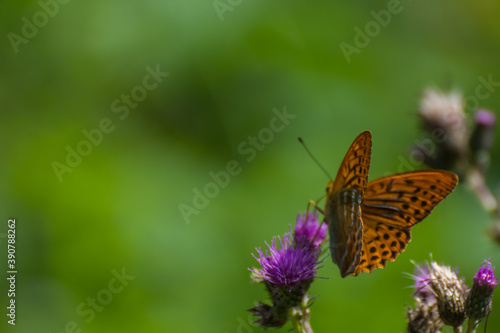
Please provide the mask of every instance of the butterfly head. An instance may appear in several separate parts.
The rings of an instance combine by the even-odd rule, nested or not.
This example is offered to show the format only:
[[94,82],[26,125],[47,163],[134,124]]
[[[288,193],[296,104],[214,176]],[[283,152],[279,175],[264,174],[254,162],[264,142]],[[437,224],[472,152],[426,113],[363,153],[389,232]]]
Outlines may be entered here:
[[327,195],[332,195],[334,192],[334,181],[330,180],[326,188],[326,191]]

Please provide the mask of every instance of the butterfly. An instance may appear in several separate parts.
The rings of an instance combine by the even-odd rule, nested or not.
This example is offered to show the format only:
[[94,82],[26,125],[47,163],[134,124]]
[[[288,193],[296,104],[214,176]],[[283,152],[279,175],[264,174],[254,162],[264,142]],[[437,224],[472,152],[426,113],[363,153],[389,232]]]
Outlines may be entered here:
[[[377,268],[385,268],[387,261],[394,261],[406,248],[411,239],[411,228],[429,215],[434,207],[450,193],[458,183],[458,177],[454,173],[437,170],[412,171],[388,176],[368,182],[368,176],[371,158],[372,136],[370,131],[364,131],[353,142],[344,158],[334,181],[328,182],[325,208],[322,212],[329,229],[330,241],[330,250],[333,262],[339,266],[341,277],[355,276],[362,272],[370,272]],[[317,208],[316,203],[310,202]]]

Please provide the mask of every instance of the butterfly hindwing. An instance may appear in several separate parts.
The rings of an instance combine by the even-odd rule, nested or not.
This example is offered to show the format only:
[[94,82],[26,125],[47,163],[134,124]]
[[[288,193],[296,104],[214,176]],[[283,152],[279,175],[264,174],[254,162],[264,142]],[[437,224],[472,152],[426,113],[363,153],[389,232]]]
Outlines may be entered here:
[[407,245],[411,239],[411,230],[408,228],[400,228],[391,226],[377,221],[370,218],[363,218],[363,242],[360,260],[353,275],[354,276],[362,272],[370,272],[377,268],[382,268],[386,266],[387,261],[395,261],[398,255],[405,250]]
[[360,205],[362,201],[361,194],[355,189],[343,189],[328,197],[327,206],[325,209],[325,219],[328,224],[330,239],[330,250],[332,259],[339,267],[342,277],[352,274],[355,270],[359,262],[361,254],[361,249],[363,242],[363,224],[361,220],[361,214]]
[[453,190],[458,182],[458,177],[451,172],[435,170],[424,170],[420,171],[413,171],[389,176],[378,179],[369,183],[366,188],[364,201],[362,204],[362,215],[363,219],[369,219],[388,224],[397,227],[408,228],[413,226],[429,215],[433,208]]

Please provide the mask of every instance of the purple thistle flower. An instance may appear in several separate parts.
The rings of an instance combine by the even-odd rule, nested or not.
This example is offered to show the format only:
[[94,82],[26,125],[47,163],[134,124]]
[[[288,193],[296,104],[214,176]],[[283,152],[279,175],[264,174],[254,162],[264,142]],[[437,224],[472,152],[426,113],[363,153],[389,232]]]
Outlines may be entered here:
[[475,122],[480,125],[487,127],[491,127],[495,126],[496,122],[496,116],[492,112],[485,110],[477,110],[475,116]]
[[473,286],[467,298],[466,305],[466,313],[469,318],[469,326],[476,327],[480,321],[484,319],[491,311],[492,305],[493,291],[497,285],[498,281],[494,275],[495,268],[491,265],[490,259],[484,261],[481,267],[473,278]]
[[277,248],[277,237],[274,237],[270,245],[266,242],[270,252],[270,256],[266,250],[265,255],[260,247],[256,249],[260,257],[258,258],[252,254],[257,261],[261,264],[262,269],[251,269],[251,271],[261,276],[265,280],[274,285],[284,285],[289,290],[298,283],[307,281],[313,279],[316,274],[316,270],[318,255],[318,251],[309,249],[306,243],[299,243],[296,248],[291,247],[290,234],[286,233],[283,238],[279,238],[280,249]]
[[493,291],[497,285],[498,281],[494,275],[495,266],[494,268],[491,263],[491,258],[489,258],[488,261],[484,260],[483,264],[474,277],[473,276],[474,285],[477,285],[476,284],[481,287],[486,287],[492,290]]
[[325,222],[318,225],[318,215],[315,211],[311,214],[304,212],[302,215],[298,212],[296,223],[294,236],[294,240],[295,244],[306,244],[315,248],[315,249],[319,249],[326,237],[326,233],[328,228]]
[[[273,327],[281,327],[288,321],[288,310],[295,307],[301,306],[307,298],[306,294],[312,282],[316,276],[317,265],[322,261],[318,261],[320,250],[311,247],[309,243],[300,243],[293,247],[291,241],[292,237],[291,232],[284,234],[283,238],[278,237],[279,241],[280,249],[278,249],[277,237],[274,237],[270,245],[266,242],[270,252],[263,252],[261,248],[256,249],[260,257],[258,258],[252,254],[262,267],[261,269],[255,268],[251,269],[253,282],[264,282],[273,304],[273,307],[261,302],[258,306],[249,310],[249,311],[259,318],[256,322],[264,328]],[[308,308],[308,304],[304,310]]]
[[270,245],[266,242],[268,248],[265,252],[260,248],[256,248],[258,256],[252,255],[260,264],[261,268],[250,268],[252,280],[257,283],[264,283],[266,287],[273,305],[268,305],[262,302],[257,306],[249,310],[258,318],[256,322],[264,328],[273,327],[282,327],[290,318],[289,311],[293,308],[303,314],[307,313],[310,303],[307,292],[316,275],[318,264],[322,262],[319,258],[321,251],[320,247],[326,237],[326,227],[318,225],[318,219],[317,214],[299,216],[293,237],[291,231],[280,237],[273,237]]

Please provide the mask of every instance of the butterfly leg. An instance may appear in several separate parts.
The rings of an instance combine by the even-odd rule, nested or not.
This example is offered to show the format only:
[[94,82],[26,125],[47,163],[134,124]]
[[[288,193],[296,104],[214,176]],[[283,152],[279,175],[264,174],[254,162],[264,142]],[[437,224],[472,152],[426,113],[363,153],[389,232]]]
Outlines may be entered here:
[[[316,202],[312,200],[311,199],[308,203],[307,207],[306,216],[308,216],[310,207],[311,205],[323,215],[324,215],[324,211],[320,208],[318,207]],[[316,239],[317,235],[320,230],[320,228],[318,228],[312,240],[314,241]],[[326,222],[323,218],[323,220],[320,224],[320,227],[323,223],[327,223]],[[324,249],[321,254],[322,255],[328,249]],[[321,197],[320,200],[322,199]]]
[[318,206],[316,202],[312,200],[311,199],[308,203],[307,208],[307,215],[309,211],[311,205],[318,211],[323,215],[324,215],[324,211],[320,208]]

